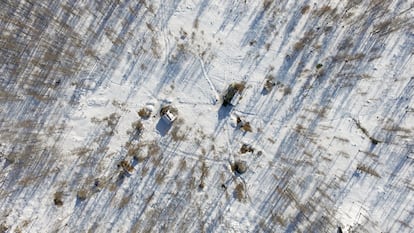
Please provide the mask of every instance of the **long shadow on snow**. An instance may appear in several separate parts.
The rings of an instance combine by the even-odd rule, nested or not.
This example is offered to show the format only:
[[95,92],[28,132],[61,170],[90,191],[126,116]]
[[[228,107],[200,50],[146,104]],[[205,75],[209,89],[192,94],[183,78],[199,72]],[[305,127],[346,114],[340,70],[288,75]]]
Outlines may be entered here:
[[202,2],[198,4],[200,6],[197,12],[196,17],[197,18],[199,18],[204,12],[207,8],[209,4],[210,0],[203,0]]
[[245,16],[248,11],[248,6],[246,3],[242,3],[242,2],[237,0],[235,1],[228,1],[225,9],[223,15],[223,20],[217,32],[216,33],[220,31],[224,31],[228,25],[232,23],[233,25],[231,29],[228,31],[232,32],[236,26],[240,23]]
[[[144,180],[140,181],[132,181],[131,187],[138,187],[139,190],[144,191],[140,187],[140,185],[145,188],[146,191],[150,190],[155,191],[157,190],[157,193],[168,193],[170,185],[163,185],[161,186],[157,184],[153,178],[155,176],[155,172],[163,172],[169,168],[164,167],[161,171],[155,168],[151,170],[151,174],[147,176]],[[177,153],[176,149],[180,147],[181,142],[177,144],[176,142],[177,146],[173,146],[176,148],[168,152],[164,151],[163,154],[163,158],[161,162],[163,164],[167,164],[177,156],[181,156],[185,157],[184,154]],[[178,205],[181,206],[185,206],[187,202],[183,200],[187,200],[191,199],[188,197],[189,193],[188,192],[182,193],[186,189],[183,190],[179,190],[182,194],[177,197],[172,197],[167,200],[166,199],[167,203],[170,203],[178,198],[178,199],[182,200]],[[146,204],[139,214],[135,215],[135,222],[142,218],[146,210],[147,206]],[[169,145],[173,143],[171,139],[166,138],[161,141],[165,141],[166,144],[162,147],[173,147]],[[153,199],[157,204],[161,204],[165,198],[163,195],[159,200]],[[193,177],[192,173],[188,171],[188,174],[184,180],[189,180]],[[194,148],[191,150],[185,149],[186,152],[191,153],[195,153],[198,148]],[[176,174],[171,176],[181,176],[184,174],[181,174],[183,171],[176,170]],[[169,182],[171,183],[175,182],[176,179],[170,179]],[[162,217],[166,214],[163,212],[161,212],[159,217]],[[180,214],[184,214],[181,212],[174,218],[179,219]],[[197,146],[200,147],[200,145]]]
[[[178,8],[182,0],[172,0],[168,1],[165,1],[161,4],[166,4],[162,7],[159,7],[159,8],[155,15],[155,18],[159,19],[160,18],[156,17],[161,15],[164,17],[161,17],[161,28],[163,28],[167,27],[170,20],[173,15],[177,12],[177,8]],[[165,14],[163,11],[163,7],[167,8],[168,10],[168,11],[165,18],[164,16]],[[167,5],[168,4],[170,5]]]
[[[262,49],[266,43],[266,42],[270,43],[275,41],[278,34],[273,32],[277,29],[275,23],[279,18],[276,14],[268,13],[269,16],[265,17],[266,13],[274,10],[271,8],[266,10],[264,9],[257,13],[248,30],[244,35],[241,41],[241,46],[243,47],[250,44],[251,42],[255,42],[249,46],[253,47],[249,51],[249,53],[253,53]],[[290,37],[289,35],[300,20],[302,16],[300,10],[296,10],[290,19],[291,19],[288,23],[285,30],[284,37],[277,53],[280,53],[280,50],[284,47]],[[254,58],[250,59],[245,57],[242,66],[245,67],[247,62],[254,62],[256,66],[252,66],[256,68],[265,57],[265,54],[261,54],[260,58]],[[262,23],[265,18],[266,22]],[[300,9],[300,6],[295,8]],[[307,3],[308,1],[304,2]]]
[[[105,56],[96,61],[98,70],[104,70],[106,72],[104,74],[99,71],[98,72],[94,71],[93,78],[96,83],[95,88],[90,91],[94,92],[102,85],[105,80],[112,76],[113,70],[109,69],[108,71],[108,67],[118,67],[120,58],[123,54],[127,43],[123,43],[121,44],[113,44],[111,48],[109,53]],[[127,17],[126,23],[121,24],[123,25],[120,32],[116,35],[118,39],[119,38],[125,38],[127,34],[130,30],[134,22],[140,22],[135,25],[135,28],[142,26],[143,20],[141,20],[145,17],[145,13],[142,14],[136,15],[128,11],[129,13]],[[115,24],[121,19],[111,19],[110,16],[112,16],[117,8],[116,4],[111,4],[111,8],[106,14],[102,22],[98,28],[96,35],[99,36],[95,39],[102,38],[101,33],[106,24]],[[131,66],[124,75],[121,81],[123,82],[127,80],[131,75],[135,65],[138,61],[133,61]],[[82,95],[82,91],[76,89],[72,98],[71,103],[78,103]],[[138,12],[142,8],[142,4],[137,4],[134,8],[134,12]],[[140,15],[140,20],[137,19],[139,15]],[[123,9],[117,9],[120,11]],[[109,22],[110,20],[115,22]],[[91,41],[87,43],[91,43]]]
[[[283,37],[282,41],[276,53],[279,54],[280,54],[281,50],[285,47],[291,37],[290,35],[296,26],[299,22],[302,16],[302,15],[300,12],[300,7],[297,6],[296,9],[299,9],[294,12],[292,17],[290,17],[288,22],[283,33],[282,32]],[[300,2],[296,2],[295,5],[298,4],[303,4]],[[306,1],[306,3],[308,2],[310,1]],[[287,6],[287,4],[284,5]]]
[[155,94],[157,94],[161,91],[164,86],[169,85],[172,80],[178,76],[187,62],[189,54],[184,53],[186,52],[179,51],[179,52],[176,58],[176,61],[168,61],[168,63],[165,69],[164,73],[160,79],[154,91]]
[[[44,118],[50,115],[51,114],[45,114],[44,110],[43,112],[42,110],[43,115],[41,116]],[[48,158],[49,160],[50,156],[47,156],[43,158],[46,158],[44,159]],[[39,163],[40,162],[39,160],[36,166],[36,168]],[[43,108],[35,108],[38,109],[45,109]],[[44,165],[49,163],[42,163]],[[43,169],[38,169],[41,170]],[[93,157],[92,155],[91,157]]]

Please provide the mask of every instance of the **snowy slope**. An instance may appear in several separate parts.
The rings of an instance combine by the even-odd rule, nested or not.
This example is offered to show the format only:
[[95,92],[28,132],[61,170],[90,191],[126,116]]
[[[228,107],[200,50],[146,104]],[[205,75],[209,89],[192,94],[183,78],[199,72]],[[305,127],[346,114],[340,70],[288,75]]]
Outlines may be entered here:
[[[1,1],[1,15],[0,164],[0,231],[11,232],[335,232],[340,228],[345,232],[414,232],[414,223],[414,49],[414,6],[412,1],[351,0],[345,1],[244,1],[182,0],[160,1],[43,1]],[[244,83],[244,89],[237,106],[222,106],[223,96],[231,83]],[[165,104],[177,108],[178,118],[171,126],[161,119],[159,111]],[[241,161],[248,166],[244,174],[235,173],[235,164]],[[267,78],[276,84],[269,93],[263,90]],[[142,109],[152,110],[149,118],[142,118],[138,112]],[[242,129],[238,120],[250,124],[251,130]]]

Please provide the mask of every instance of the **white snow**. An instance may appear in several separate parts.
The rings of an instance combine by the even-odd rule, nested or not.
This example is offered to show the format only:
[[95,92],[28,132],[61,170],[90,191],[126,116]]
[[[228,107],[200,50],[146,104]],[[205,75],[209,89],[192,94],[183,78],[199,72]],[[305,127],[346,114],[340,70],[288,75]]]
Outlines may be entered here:
[[[117,1],[105,7],[89,1],[75,4],[74,8],[89,6],[74,24],[82,33],[82,40],[93,40],[96,57],[84,58],[82,70],[72,76],[64,95],[57,96],[55,112],[63,114],[50,117],[65,126],[57,133],[49,135],[46,128],[39,129],[48,147],[33,153],[33,165],[23,168],[16,162],[9,165],[5,158],[13,153],[13,139],[5,139],[0,145],[2,173],[1,211],[3,215],[0,222],[10,232],[310,232],[336,232],[337,226],[348,232],[412,232],[414,227],[414,170],[413,35],[411,31],[413,9],[409,1],[392,1],[386,4],[380,1],[215,1]],[[233,106],[222,107],[221,98],[230,83],[246,81],[246,88]],[[178,109],[178,116],[170,117],[173,124],[161,120],[160,108],[169,103]],[[395,23],[381,29],[384,34],[374,32],[385,19],[405,19],[408,24]],[[231,169],[234,161],[247,161],[248,171],[238,175]],[[265,77],[273,76],[276,86],[268,93],[262,93]],[[119,164],[124,159],[135,169],[131,174],[123,174]],[[137,112],[145,106],[152,110],[149,119],[141,119]],[[251,125],[251,133],[237,125],[237,117]],[[55,192],[62,192],[63,206],[54,204]],[[243,153],[239,149],[245,143],[253,147],[255,151]],[[97,35],[100,24],[105,28]],[[142,129],[136,128],[138,122],[142,122]],[[78,197],[86,194],[85,201]]]

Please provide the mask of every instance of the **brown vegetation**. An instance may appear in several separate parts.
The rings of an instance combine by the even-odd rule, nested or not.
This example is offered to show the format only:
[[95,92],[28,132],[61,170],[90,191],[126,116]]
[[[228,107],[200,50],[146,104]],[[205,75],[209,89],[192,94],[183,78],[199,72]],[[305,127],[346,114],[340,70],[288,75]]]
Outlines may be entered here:
[[184,171],[187,167],[187,163],[185,159],[186,158],[182,158],[180,161],[179,166],[180,167],[178,167],[180,171]]
[[129,173],[132,173],[134,169],[132,165],[128,162],[124,160],[122,160],[119,164],[118,166],[122,167],[124,170],[125,171]]
[[271,0],[263,0],[263,10],[265,11],[269,9],[272,4],[273,1]]
[[178,126],[175,126],[171,131],[171,136],[172,140],[177,142],[179,141],[183,141],[187,138],[186,137],[185,133],[181,132],[180,131]]
[[302,15],[307,13],[309,11],[310,7],[309,5],[306,5],[301,8],[301,13]]
[[251,126],[249,122],[245,122],[247,123],[242,124],[241,129],[246,132],[252,132],[253,131]]
[[58,206],[62,206],[63,204],[63,192],[59,191],[60,192],[56,192],[54,195],[54,199],[53,200],[55,205]]
[[148,155],[150,156],[154,156],[159,154],[161,148],[160,147],[157,143],[158,142],[154,141],[153,142],[147,145],[148,149]]
[[144,128],[144,127],[141,121],[139,120],[137,121],[136,121],[132,123],[132,127],[135,133],[139,134],[143,132]]
[[128,195],[124,197],[120,200],[118,208],[122,209],[122,208],[126,207],[129,202],[131,201],[132,197],[132,195]]
[[205,180],[209,174],[209,171],[205,161],[202,162],[201,171],[201,175],[199,188],[202,189],[204,188]]
[[269,75],[265,80],[266,80],[264,86],[264,90],[268,91],[266,92],[271,92],[273,88],[276,84],[273,80],[274,80],[274,77]]
[[286,96],[292,93],[292,89],[291,88],[286,86],[283,90],[283,96]]
[[245,153],[249,152],[253,153],[254,151],[254,149],[251,145],[245,144],[244,143],[240,149],[240,153],[244,154]]
[[80,189],[79,191],[78,189],[76,196],[78,200],[82,201],[86,200],[89,196],[90,195],[88,191],[85,189]]
[[237,172],[238,174],[242,174],[246,172],[247,170],[247,165],[245,161],[237,161],[231,165],[231,168],[233,172]]
[[365,173],[369,174],[378,178],[382,178],[381,177],[374,169],[362,164],[358,164],[357,166],[357,170],[358,170]]
[[234,87],[239,93],[243,92],[243,91],[245,88],[245,84],[244,82],[240,82],[238,83],[234,83]]
[[243,201],[246,197],[245,188],[243,183],[238,183],[235,188],[235,197],[236,197],[238,201]]
[[167,174],[162,171],[160,171],[156,176],[155,182],[159,185],[163,183],[165,179],[166,175]]
[[151,115],[151,109],[144,107],[142,108],[138,111],[138,115],[143,119],[148,119]]

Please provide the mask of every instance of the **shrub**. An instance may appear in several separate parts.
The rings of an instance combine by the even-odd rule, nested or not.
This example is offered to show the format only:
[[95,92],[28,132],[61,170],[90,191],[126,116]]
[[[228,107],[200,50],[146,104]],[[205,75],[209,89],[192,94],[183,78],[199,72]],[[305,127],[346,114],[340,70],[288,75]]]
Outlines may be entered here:
[[144,107],[145,108],[141,108],[138,112],[138,115],[143,119],[148,119],[151,115],[151,109]]
[[156,37],[152,37],[151,42],[151,48],[152,54],[153,54],[155,58],[159,59],[161,57],[161,53],[160,50],[161,50],[160,46],[161,46],[157,38]]
[[113,129],[118,123],[121,116],[120,115],[116,113],[114,113],[110,114],[108,117],[102,118],[104,119],[102,120],[107,122],[107,126]]
[[156,31],[155,30],[154,26],[150,23],[147,22],[146,25],[148,29],[152,32]]
[[246,197],[245,191],[245,187],[244,187],[243,183],[240,183],[236,185],[235,190],[235,195],[238,201],[243,201]]
[[252,132],[252,128],[249,122],[245,122],[247,123],[244,123],[241,127],[242,130],[246,132]]
[[140,134],[143,130],[144,128],[142,123],[139,119],[138,121],[136,121],[132,123],[132,127],[136,133]]
[[301,40],[297,42],[296,42],[293,47],[295,51],[299,51],[303,49],[305,46],[305,42]]
[[186,162],[185,158],[182,158],[180,161],[179,166],[180,167],[178,167],[180,171],[182,171],[186,170],[187,166],[187,162]]
[[166,175],[167,174],[161,171],[156,175],[156,177],[155,182],[159,185],[163,183],[165,179]]
[[287,221],[281,216],[276,214],[272,214],[272,221],[277,224],[281,226],[285,226],[287,225]]
[[128,162],[124,160],[120,162],[118,166],[122,167],[126,172],[131,173],[132,173],[134,169],[132,165]]
[[307,13],[309,11],[310,7],[309,5],[306,5],[301,8],[301,13],[302,15]]
[[4,224],[6,223],[2,223],[0,226],[0,232],[8,232],[6,231],[10,228]]
[[237,125],[238,125],[243,121],[241,119],[238,115],[236,121]]
[[124,197],[120,200],[119,207],[120,209],[124,208],[130,201],[132,197],[132,195],[129,195]]
[[263,10],[265,11],[269,9],[272,4],[272,0],[263,0]]
[[178,128],[177,126],[172,129],[171,134],[172,140],[177,142],[180,141],[184,141],[186,139],[186,135],[183,133],[179,131],[179,126]]
[[236,161],[232,166],[232,170],[233,172],[237,172],[238,174],[242,174],[246,172],[247,170],[247,165],[245,161]]
[[89,194],[87,190],[85,189],[81,189],[77,191],[77,195],[76,196],[78,200],[82,201],[86,200],[89,196]]
[[54,195],[54,199],[53,200],[55,205],[58,206],[62,206],[63,204],[63,199],[62,201],[63,196],[63,192],[59,191],[60,192],[56,192]]
[[150,167],[143,167],[141,172],[141,176],[144,177],[148,174],[149,168]]
[[379,178],[381,178],[381,176],[373,169],[365,165],[361,164],[357,165],[357,170],[361,171]]
[[199,189],[204,189],[205,188],[205,184],[203,180],[201,180],[199,185]]
[[149,156],[153,156],[157,155],[160,151],[161,148],[160,147],[157,143],[158,142],[154,141],[148,145],[148,154]]
[[162,156],[155,156],[153,157],[152,158],[152,162],[154,166],[154,167],[158,167],[161,163],[162,159]]
[[137,144],[135,145],[129,142],[128,144],[127,142],[125,146],[127,150],[127,155],[129,156],[133,156],[135,160],[138,157],[139,153],[139,152],[142,148],[143,147],[139,144]]
[[273,79],[271,76],[270,78],[266,78],[265,84],[264,85],[264,89],[268,92],[272,91],[273,87],[277,84],[274,82],[273,83]]
[[204,183],[204,179],[207,178],[208,174],[209,176],[209,171],[207,166],[205,162],[205,161],[202,162],[201,171],[201,183]]
[[240,152],[244,154],[245,153],[249,152],[253,153],[254,151],[254,150],[252,146],[247,144],[243,144],[241,148],[240,147]]
[[78,156],[85,156],[91,152],[92,151],[93,151],[92,149],[85,147],[78,147],[80,148],[76,148],[71,152],[77,155]]
[[193,27],[196,29],[200,28],[199,27],[199,20],[200,19],[196,18],[193,23]]
[[316,10],[315,9],[315,14],[320,17],[324,15],[325,14],[326,14],[334,10],[330,7],[331,6],[325,5],[320,8]]
[[291,94],[292,90],[290,87],[285,87],[283,91],[283,95],[285,96]]

